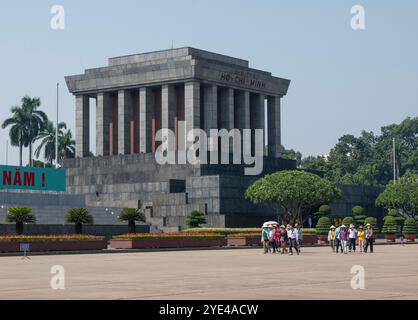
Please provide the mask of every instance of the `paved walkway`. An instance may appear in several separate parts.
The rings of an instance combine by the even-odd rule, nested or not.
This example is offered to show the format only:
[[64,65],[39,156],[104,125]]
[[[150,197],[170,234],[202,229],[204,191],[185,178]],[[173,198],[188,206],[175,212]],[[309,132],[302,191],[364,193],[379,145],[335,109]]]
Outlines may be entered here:
[[[162,252],[80,255],[35,256],[30,260],[23,260],[19,257],[0,257],[0,299],[366,299],[418,299],[418,246],[414,245],[405,246],[394,245],[390,246],[377,246],[374,254],[359,254],[339,255],[331,253],[329,248],[304,248],[301,256],[264,255],[261,250],[248,249],[205,251]],[[53,265],[62,265],[65,269],[65,290],[52,290],[50,286],[51,278],[50,270]],[[365,270],[365,290],[352,290],[350,283],[353,276],[350,272],[353,265],[362,265]]]

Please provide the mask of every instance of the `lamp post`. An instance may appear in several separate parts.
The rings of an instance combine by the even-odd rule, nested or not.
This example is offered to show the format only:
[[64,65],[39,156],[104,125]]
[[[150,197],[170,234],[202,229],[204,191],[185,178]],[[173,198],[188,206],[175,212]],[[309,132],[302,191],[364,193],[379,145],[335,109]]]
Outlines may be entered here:
[[57,83],[57,88],[56,99],[57,97],[56,106],[56,126],[55,149],[55,163],[56,161],[55,167],[58,168],[58,138],[59,114],[59,83]]

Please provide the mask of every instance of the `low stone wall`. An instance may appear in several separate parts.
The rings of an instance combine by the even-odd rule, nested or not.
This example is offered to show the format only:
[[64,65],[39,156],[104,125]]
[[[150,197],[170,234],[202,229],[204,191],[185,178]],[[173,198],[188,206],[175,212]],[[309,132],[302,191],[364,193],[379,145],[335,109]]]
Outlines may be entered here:
[[[24,226],[24,235],[55,235],[57,234],[62,235],[74,234],[75,230],[73,225],[47,225],[33,224],[29,224]],[[88,234],[106,237],[104,238],[108,240],[117,235],[125,234],[129,232],[128,225],[83,225],[83,233]],[[0,235],[15,235],[15,224],[0,224]],[[137,225],[135,230],[139,233],[149,233],[150,229],[149,225]]]
[[135,249],[158,248],[179,248],[212,247],[221,247],[227,245],[227,238],[150,238],[148,239],[116,239],[110,241],[110,247],[116,249]]
[[[30,244],[30,252],[37,252],[60,251],[68,251],[91,250],[102,250],[107,249],[107,240],[89,240],[87,241],[45,241],[23,242]],[[20,252],[20,242],[16,242],[0,241],[0,252]]]

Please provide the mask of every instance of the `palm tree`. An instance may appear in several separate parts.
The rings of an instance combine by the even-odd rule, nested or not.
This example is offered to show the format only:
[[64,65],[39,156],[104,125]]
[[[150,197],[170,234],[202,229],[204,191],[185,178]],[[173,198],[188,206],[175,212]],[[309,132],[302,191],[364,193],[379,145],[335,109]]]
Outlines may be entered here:
[[16,223],[16,234],[18,235],[22,235],[24,230],[24,224],[27,223],[35,223],[36,221],[36,217],[31,213],[33,208],[29,207],[13,207],[9,208],[8,213],[5,218],[5,222],[8,223]]
[[82,228],[83,224],[91,224],[95,223],[93,218],[89,213],[89,211],[85,208],[73,208],[69,210],[65,216],[65,222],[67,223],[71,223],[75,224],[75,233],[78,234],[82,234]]
[[[55,158],[56,140],[56,129],[54,125],[51,121],[48,121],[45,126],[43,131],[39,134],[37,140],[41,140],[40,144],[35,151],[35,155],[38,160],[43,148],[44,150],[44,158],[51,166]],[[60,164],[64,158],[70,158],[74,157],[75,151],[75,142],[72,138],[72,134],[70,130],[65,131],[67,127],[64,121],[58,124],[58,160]]]
[[10,141],[12,146],[19,146],[19,165],[22,166],[22,155],[23,147],[27,146],[27,142],[28,140],[26,124],[27,122],[26,114],[23,108],[14,105],[11,109],[13,116],[5,120],[2,125],[2,130],[11,125],[9,132]]
[[11,126],[9,133],[11,144],[19,147],[19,163],[22,167],[22,153],[23,147],[29,147],[29,165],[32,165],[32,146],[38,135],[43,129],[45,124],[48,120],[47,116],[43,111],[37,110],[40,106],[41,102],[39,98],[32,98],[28,96],[24,96],[22,99],[22,105],[12,107],[11,110],[13,116],[3,122],[2,127],[4,129],[9,126]]

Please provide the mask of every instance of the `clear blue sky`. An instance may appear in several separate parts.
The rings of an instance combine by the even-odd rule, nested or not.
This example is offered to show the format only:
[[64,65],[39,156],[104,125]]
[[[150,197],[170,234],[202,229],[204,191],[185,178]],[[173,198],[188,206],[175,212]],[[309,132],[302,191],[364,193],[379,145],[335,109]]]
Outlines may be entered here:
[[[61,84],[61,120],[65,120],[74,133],[74,99],[68,92],[64,82],[65,75],[82,73],[86,68],[105,66],[108,57],[170,48],[173,40],[175,47],[191,46],[250,60],[251,67],[270,71],[275,75],[293,80],[288,95],[283,101],[282,124],[282,140],[285,147],[299,150],[305,155],[326,154],[342,135],[348,133],[359,134],[363,129],[379,132],[381,126],[401,121],[408,116],[418,116],[418,1],[370,0],[289,1],[269,0],[258,1],[224,0],[200,1],[196,0],[108,1],[89,0],[21,1],[0,1],[0,121],[8,117],[10,106],[18,104],[23,95],[39,96],[51,118],[55,120],[55,85],[58,80]],[[50,9],[55,4],[63,5],[66,11],[66,28],[62,32],[50,29]],[[366,12],[366,31],[355,31],[350,28],[351,7],[357,4],[364,5]],[[18,149],[14,148],[10,150],[9,164],[18,164]],[[0,150],[4,150],[9,131],[0,130]],[[5,163],[5,152],[1,152],[0,163]]]

